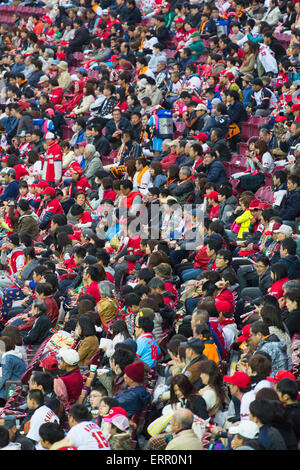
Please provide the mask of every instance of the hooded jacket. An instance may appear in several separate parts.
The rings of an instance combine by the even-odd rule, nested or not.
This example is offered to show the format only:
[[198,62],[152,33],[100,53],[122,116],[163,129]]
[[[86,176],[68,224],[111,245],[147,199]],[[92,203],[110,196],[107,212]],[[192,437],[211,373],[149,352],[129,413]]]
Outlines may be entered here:
[[237,200],[235,196],[231,196],[219,204],[219,211],[218,218],[225,224],[225,228],[230,228],[231,224],[232,224],[231,217],[226,215],[228,211],[233,213],[237,206]]
[[223,164],[220,159],[216,158],[207,166],[201,165],[197,166],[197,171],[200,172],[204,171],[209,181],[215,183],[218,187],[222,183],[228,180],[226,170]]
[[288,272],[288,276],[290,280],[299,279],[300,277],[300,259],[296,256],[286,256],[288,257],[280,258],[280,263],[282,263],[286,265]]
[[280,210],[278,215],[284,220],[295,220],[300,214],[300,188],[296,189],[296,190],[288,192],[288,194],[285,202],[281,210]]
[[27,233],[34,239],[36,238],[39,232],[38,224],[37,219],[35,215],[31,210],[27,211],[22,215],[20,217],[18,221],[17,231],[18,235],[20,235],[26,232]]
[[15,350],[11,350],[3,354],[2,359],[2,376],[0,379],[0,398],[6,398],[5,385],[6,380],[19,380],[24,373],[26,369],[26,365],[23,359],[22,360],[22,355],[19,351]]
[[271,334],[260,342],[257,348],[256,353],[260,353],[262,352],[266,353],[270,356],[272,363],[272,372],[276,373],[277,371],[282,370],[288,370],[288,360],[287,347],[284,341],[278,339],[278,338],[275,334]]

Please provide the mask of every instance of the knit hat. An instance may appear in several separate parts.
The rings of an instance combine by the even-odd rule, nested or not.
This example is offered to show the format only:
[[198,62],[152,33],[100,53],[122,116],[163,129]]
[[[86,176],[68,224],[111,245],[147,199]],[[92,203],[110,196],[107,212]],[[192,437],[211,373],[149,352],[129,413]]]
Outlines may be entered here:
[[144,381],[144,365],[142,361],[140,361],[130,364],[125,367],[124,372],[127,376],[128,377],[135,382],[139,383],[143,383]]
[[172,273],[171,266],[167,263],[160,263],[159,265],[154,268],[155,273],[167,278],[169,278],[170,277]]
[[63,61],[60,61],[58,65],[58,69],[59,68],[66,71],[68,70],[68,66],[67,62]]
[[141,316],[148,317],[152,319],[154,319],[154,310],[150,308],[145,308],[147,307],[143,308],[139,311],[138,315]]
[[13,234],[8,235],[8,238],[11,243],[16,246],[18,246],[20,242],[18,234],[15,233]]

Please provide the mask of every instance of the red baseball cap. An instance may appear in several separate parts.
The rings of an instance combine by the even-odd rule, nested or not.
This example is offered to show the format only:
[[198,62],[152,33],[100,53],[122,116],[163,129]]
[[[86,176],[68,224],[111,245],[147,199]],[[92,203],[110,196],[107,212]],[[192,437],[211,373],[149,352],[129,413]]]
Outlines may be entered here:
[[69,169],[71,173],[83,174],[84,170],[81,168],[79,164],[72,164]]
[[237,338],[237,342],[239,342],[241,343],[248,340],[250,336],[250,325],[245,325],[242,329],[242,335],[238,337]]
[[270,229],[270,230],[267,231],[266,230],[265,235],[271,235],[276,229],[276,231],[280,228],[282,224],[281,224],[278,222],[274,222]]
[[291,108],[291,112],[294,113],[292,112],[299,111],[300,109],[300,103],[295,103],[297,104],[293,104]]
[[208,137],[207,137],[205,133],[201,132],[198,133],[198,134],[194,136],[194,139],[203,140],[201,141],[206,142]]
[[2,163],[3,162],[6,162],[8,157],[7,155],[3,155],[1,158]]
[[81,235],[82,235],[80,231],[75,231],[73,235],[68,235],[69,239],[79,241],[81,241]]
[[58,361],[56,357],[51,355],[44,358],[44,360],[40,363],[40,367],[44,368],[48,370],[57,370],[58,368]]
[[286,370],[280,370],[276,372],[276,373],[273,377],[271,376],[266,377],[267,380],[274,383],[277,383],[283,379],[290,379],[296,381],[296,379],[295,375],[290,372]]
[[249,210],[251,211],[252,210],[258,210],[260,207],[260,201],[256,200],[252,200],[249,206]]
[[216,191],[212,191],[208,194],[205,194],[204,197],[214,199],[216,201],[218,201],[218,192]]
[[250,377],[245,372],[241,372],[235,371],[233,375],[232,376],[226,375],[224,375],[223,380],[225,383],[229,383],[230,384],[235,385],[240,388],[249,388],[251,384]]
[[36,183],[36,187],[43,189],[48,188],[49,184],[45,181],[40,180],[38,183],[37,185]]
[[224,77],[225,75],[229,80],[233,80],[234,78],[234,76],[232,72],[228,71],[224,73]]
[[173,21],[176,23],[184,23],[184,19],[180,17],[176,19]]
[[44,191],[41,192],[41,194],[46,195],[53,195],[51,196],[55,195],[56,191],[55,192],[55,188],[48,186],[50,187],[46,187],[44,190]]
[[88,145],[88,142],[83,141],[76,144],[78,146],[84,146]]
[[110,61],[112,61],[110,62],[116,61],[120,59],[120,56],[115,54],[111,57]]
[[126,410],[120,407],[114,407],[112,408],[111,408],[107,416],[104,418],[105,422],[112,422],[113,418],[118,415],[121,415],[127,417],[127,413]]
[[53,24],[53,23],[50,17],[46,15],[44,15],[41,19],[42,21],[46,23]]

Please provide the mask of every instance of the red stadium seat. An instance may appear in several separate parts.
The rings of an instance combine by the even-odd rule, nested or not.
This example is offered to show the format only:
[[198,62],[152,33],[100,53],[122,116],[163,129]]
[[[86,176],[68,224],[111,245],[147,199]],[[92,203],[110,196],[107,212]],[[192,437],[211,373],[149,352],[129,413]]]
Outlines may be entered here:
[[257,192],[255,194],[256,199],[260,200],[261,202],[265,202],[269,204],[273,204],[274,194],[271,186],[264,186],[260,188],[259,188]]
[[232,157],[229,163],[230,165],[230,173],[231,175],[238,172],[243,171],[245,171],[248,167],[247,161],[247,157],[245,156],[240,155],[236,155]]

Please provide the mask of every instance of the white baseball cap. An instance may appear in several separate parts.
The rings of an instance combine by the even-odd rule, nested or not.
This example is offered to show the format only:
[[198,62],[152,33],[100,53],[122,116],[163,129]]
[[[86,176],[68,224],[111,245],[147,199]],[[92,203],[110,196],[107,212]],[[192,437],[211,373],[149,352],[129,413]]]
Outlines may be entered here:
[[287,237],[291,237],[292,233],[293,235],[293,230],[290,226],[283,224],[282,224],[279,229],[275,230],[274,229],[274,233],[281,233],[287,236]]
[[196,106],[195,111],[200,110],[208,111],[207,110],[207,106],[204,104],[200,103]]
[[55,137],[55,135],[51,132],[47,132],[45,136],[45,139],[54,139]]
[[127,417],[123,415],[119,414],[120,415],[115,415],[115,416],[111,418],[111,423],[116,426],[116,427],[122,431],[124,431],[128,429],[129,427],[129,421]]
[[73,349],[65,348],[61,348],[59,352],[60,357],[62,358],[65,363],[71,366],[78,364],[78,363],[80,360],[80,358],[78,352]]
[[259,428],[257,424],[252,421],[248,420],[244,420],[243,422],[242,420],[238,426],[230,427],[229,429],[229,433],[233,435],[238,434],[242,437],[248,439],[256,439],[259,433]]

